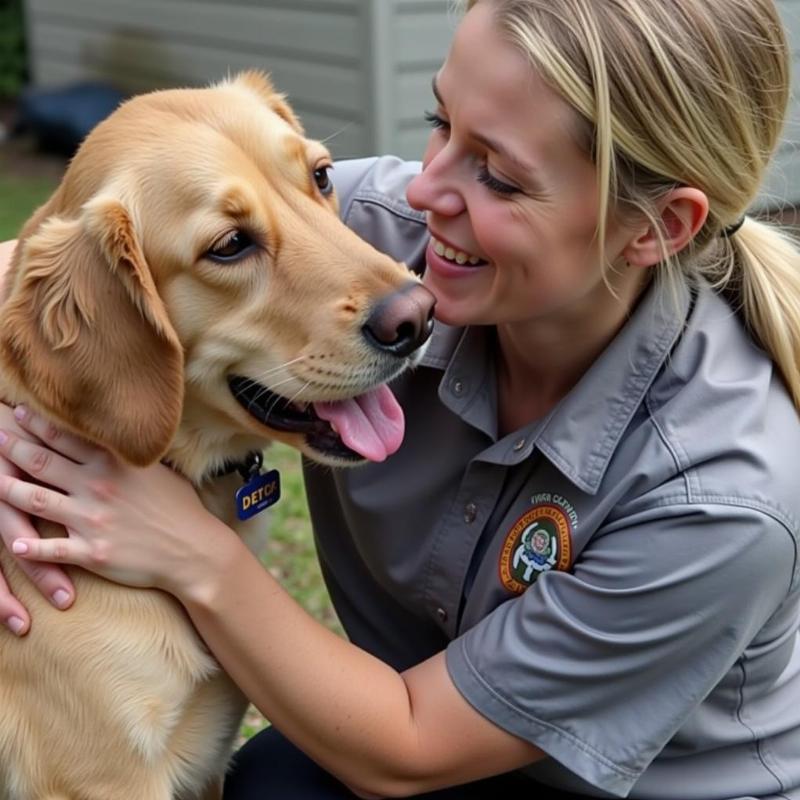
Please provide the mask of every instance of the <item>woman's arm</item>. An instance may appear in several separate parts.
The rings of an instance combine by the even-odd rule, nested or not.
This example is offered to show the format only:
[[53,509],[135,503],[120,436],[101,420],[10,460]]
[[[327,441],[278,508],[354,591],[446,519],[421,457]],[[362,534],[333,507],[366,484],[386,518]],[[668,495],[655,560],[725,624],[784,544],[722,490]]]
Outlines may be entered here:
[[[544,756],[537,748],[490,723],[465,702],[449,678],[443,653],[401,674],[326,629],[299,607],[249,552],[233,532],[205,511],[189,484],[160,464],[144,469],[129,468],[63,433],[58,440],[59,454],[9,434],[0,452],[37,479],[66,493],[0,476],[0,498],[21,509],[66,524],[71,538],[16,542],[16,551],[26,548],[25,558],[78,564],[118,581],[168,590],[185,605],[200,633],[232,677],[260,710],[304,751],[347,784],[363,795],[402,796],[469,781],[522,766]],[[45,422],[30,415],[23,425],[43,440],[51,441]]]
[[0,275],[4,275],[10,263],[11,257],[17,242],[14,240],[4,242],[0,242]]
[[[70,606],[74,598],[74,588],[62,569],[48,564],[20,561],[20,566],[44,595],[57,607],[64,608]],[[31,622],[27,611],[12,594],[0,570],[0,621],[17,635],[23,635],[29,630]],[[6,504],[0,502],[0,536],[7,547],[12,542],[8,535],[8,531],[16,531],[18,535],[22,532],[27,536],[37,536],[26,515]],[[4,278],[17,241],[0,242],[0,284]],[[20,436],[32,436],[16,426],[10,408],[0,403],[0,427],[11,428]],[[19,475],[17,469],[5,459],[0,458],[0,474],[9,475]]]
[[357,792],[381,796],[406,796],[482,778],[528,764],[543,756],[540,750],[494,726],[467,704],[451,681],[443,652],[401,674],[328,630],[305,613],[238,542],[232,543],[221,566],[205,585],[187,589],[182,598],[196,626],[229,673],[255,704],[288,738]]

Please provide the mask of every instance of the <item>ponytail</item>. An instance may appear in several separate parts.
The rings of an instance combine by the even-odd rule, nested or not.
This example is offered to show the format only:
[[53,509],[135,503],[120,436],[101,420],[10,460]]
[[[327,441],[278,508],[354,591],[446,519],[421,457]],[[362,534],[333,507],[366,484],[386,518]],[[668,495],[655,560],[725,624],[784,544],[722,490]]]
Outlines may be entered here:
[[757,197],[770,159],[780,142],[790,95],[792,54],[775,0],[683,0],[679,3],[647,0],[455,0],[467,10],[479,2],[491,3],[499,29],[530,61],[534,69],[574,108],[585,129],[586,148],[597,166],[600,219],[598,237],[602,250],[607,222],[606,209],[630,209],[651,222],[660,235],[658,200],[676,186],[693,186],[703,191],[709,199],[709,217],[688,248],[663,260],[657,267],[658,277],[670,283],[698,273],[708,278],[741,314],[753,338],[774,360],[800,412],[800,251],[791,236],[771,224],[748,217],[740,229],[728,228]]
[[796,407],[800,412],[800,251],[792,236],[775,225],[748,217],[740,230],[728,240],[731,251],[730,267],[717,283],[719,289],[734,299],[735,307],[740,309],[749,331],[758,344],[764,348],[779,369]]

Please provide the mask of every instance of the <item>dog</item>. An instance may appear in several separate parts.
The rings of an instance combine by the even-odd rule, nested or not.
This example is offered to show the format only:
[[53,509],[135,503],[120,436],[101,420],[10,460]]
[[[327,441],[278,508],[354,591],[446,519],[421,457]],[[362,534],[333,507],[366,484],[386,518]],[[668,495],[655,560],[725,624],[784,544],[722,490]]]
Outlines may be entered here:
[[[235,472],[273,439],[287,443],[314,460],[336,466],[386,458],[402,440],[402,418],[385,383],[416,363],[432,326],[433,297],[406,267],[375,250],[339,222],[327,148],[305,136],[301,123],[265,74],[247,72],[208,88],[158,91],[127,100],[86,138],[54,194],[23,227],[6,280],[0,312],[0,394],[8,403],[22,403],[135,466],[165,461],[196,485],[207,508],[247,538],[264,527],[257,517],[240,522],[232,496],[243,481]],[[68,612],[52,609],[4,550],[0,562],[12,590],[31,611],[32,629],[22,640],[0,630],[0,800],[198,800],[218,797],[246,701],[204,645],[179,604],[163,592],[120,587],[79,569],[70,569],[78,597]],[[42,522],[41,535],[63,535],[63,530]],[[366,431],[350,423],[356,415],[367,421]]]

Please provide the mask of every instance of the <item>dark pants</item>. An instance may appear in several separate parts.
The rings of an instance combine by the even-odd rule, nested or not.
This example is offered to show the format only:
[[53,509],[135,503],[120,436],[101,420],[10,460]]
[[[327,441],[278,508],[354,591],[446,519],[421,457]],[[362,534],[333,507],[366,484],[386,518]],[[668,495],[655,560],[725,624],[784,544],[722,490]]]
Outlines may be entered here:
[[[235,756],[232,768],[225,782],[224,800],[353,800],[357,797],[335,778],[318,766],[272,727],[268,727],[248,741]],[[531,794],[537,785],[529,780],[512,774],[497,777],[450,789],[414,796],[420,800],[496,800],[503,797],[540,797],[555,800],[580,800],[573,795],[559,794],[543,786],[540,793]]]

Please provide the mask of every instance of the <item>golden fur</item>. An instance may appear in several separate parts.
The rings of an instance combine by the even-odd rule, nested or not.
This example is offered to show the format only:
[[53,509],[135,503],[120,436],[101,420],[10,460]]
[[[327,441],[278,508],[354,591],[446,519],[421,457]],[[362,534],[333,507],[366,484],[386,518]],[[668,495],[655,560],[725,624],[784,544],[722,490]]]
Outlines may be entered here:
[[[276,385],[283,396],[305,402],[352,397],[394,376],[410,362],[369,348],[360,331],[370,305],[411,281],[408,269],[373,250],[338,221],[335,198],[319,191],[313,170],[331,163],[325,147],[304,137],[299,121],[263,75],[248,72],[212,88],[158,92],[131,99],[93,132],[74,159],[57,191],[23,228],[5,285],[0,336],[0,391],[7,401],[23,403],[135,465],[165,459],[199,486],[206,506],[245,535],[263,527],[263,522],[236,523],[231,500],[237,477],[207,480],[220,466],[278,438],[320,459],[299,434],[270,432],[235,401],[225,379],[231,370]],[[209,654],[177,602],[157,591],[127,589],[74,568],[77,601],[67,613],[53,610],[3,550],[0,564],[14,592],[31,611],[32,629],[22,640],[0,630],[0,800],[170,800],[216,796],[246,701]],[[236,230],[246,230],[259,246],[241,262],[220,265],[204,255]]]

